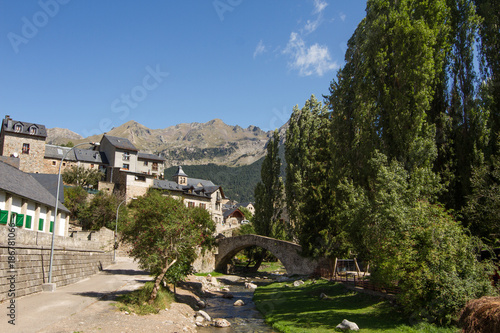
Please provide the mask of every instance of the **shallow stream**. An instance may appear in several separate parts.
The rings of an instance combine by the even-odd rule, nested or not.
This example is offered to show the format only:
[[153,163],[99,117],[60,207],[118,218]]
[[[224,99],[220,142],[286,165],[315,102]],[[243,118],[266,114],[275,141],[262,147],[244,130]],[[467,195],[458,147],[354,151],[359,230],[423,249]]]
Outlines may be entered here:
[[[220,282],[229,287],[230,292],[235,298],[229,299],[218,297],[206,298],[208,305],[204,310],[213,318],[224,318],[231,323],[231,327],[225,328],[206,327],[198,328],[198,332],[202,333],[213,332],[227,333],[231,332],[246,333],[261,333],[276,332],[265,324],[264,318],[256,308],[252,300],[254,289],[245,289],[245,278],[234,275],[217,277]],[[251,279],[251,281],[259,286],[272,282],[274,280],[268,279]],[[242,300],[245,304],[244,306],[236,306],[232,305],[238,300]]]

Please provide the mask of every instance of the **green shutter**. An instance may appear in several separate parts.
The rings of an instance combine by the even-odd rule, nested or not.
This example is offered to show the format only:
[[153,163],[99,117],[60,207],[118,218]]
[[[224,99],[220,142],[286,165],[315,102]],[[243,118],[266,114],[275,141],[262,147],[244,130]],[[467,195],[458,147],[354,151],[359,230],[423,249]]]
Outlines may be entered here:
[[15,223],[16,227],[23,227],[24,221],[24,214],[17,214],[16,218],[16,222]]
[[25,228],[30,229],[31,229],[32,223],[32,216],[28,215],[27,214],[26,219]]
[[52,221],[51,220],[50,225],[49,232],[52,233],[53,231],[54,226],[54,222]]
[[39,231],[43,231],[44,227],[44,219],[42,218],[39,219],[38,229]]
[[8,220],[8,211],[2,210],[0,210],[0,224],[7,224]]

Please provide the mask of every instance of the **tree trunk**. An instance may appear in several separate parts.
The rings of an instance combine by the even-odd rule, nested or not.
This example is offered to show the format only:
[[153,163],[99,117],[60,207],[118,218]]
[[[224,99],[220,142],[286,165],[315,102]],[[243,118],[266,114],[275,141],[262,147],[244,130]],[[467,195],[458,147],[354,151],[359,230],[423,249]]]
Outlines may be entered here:
[[166,259],[165,264],[165,266],[160,274],[156,277],[155,282],[150,298],[148,302],[150,304],[152,304],[156,298],[158,291],[160,287],[160,284],[164,277],[164,276],[169,268],[177,261],[177,259],[173,260],[169,265],[168,260],[169,259]]

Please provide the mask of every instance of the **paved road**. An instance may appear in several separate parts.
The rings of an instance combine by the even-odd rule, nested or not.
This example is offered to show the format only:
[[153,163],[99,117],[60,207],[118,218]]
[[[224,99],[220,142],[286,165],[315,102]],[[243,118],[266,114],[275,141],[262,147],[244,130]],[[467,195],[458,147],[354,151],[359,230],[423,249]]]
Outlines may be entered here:
[[123,293],[133,290],[139,287],[150,278],[147,273],[139,269],[136,263],[129,258],[117,258],[117,263],[109,266],[101,272],[71,285],[56,288],[55,292],[44,292],[22,297],[16,300],[16,310],[15,327],[7,322],[11,319],[7,316],[7,303],[2,303],[0,313],[0,332],[25,332],[29,333],[43,331],[47,327],[60,321],[65,320],[89,307],[104,297],[108,298]]

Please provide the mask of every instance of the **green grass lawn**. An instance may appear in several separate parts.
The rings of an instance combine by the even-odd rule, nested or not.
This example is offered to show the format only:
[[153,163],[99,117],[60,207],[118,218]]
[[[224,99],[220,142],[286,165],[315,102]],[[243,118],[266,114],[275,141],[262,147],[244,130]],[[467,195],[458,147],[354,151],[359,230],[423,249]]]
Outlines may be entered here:
[[[322,280],[318,280],[313,284],[309,281],[298,287],[294,287],[292,283],[275,283],[257,288],[254,295],[254,300],[258,309],[265,317],[268,324],[272,325],[274,329],[284,332],[296,332],[307,333],[332,332],[339,323],[344,319],[357,323],[360,328],[360,332],[399,332],[410,333],[414,332],[445,333],[456,333],[460,331],[456,328],[443,328],[424,323],[409,325],[407,320],[387,302],[368,295],[348,291],[343,285]],[[320,300],[321,293],[325,293],[329,299]],[[286,284],[291,287],[285,287]]]

